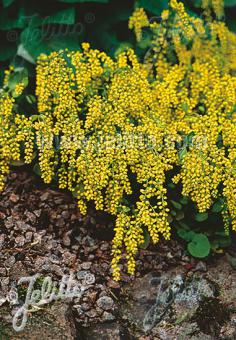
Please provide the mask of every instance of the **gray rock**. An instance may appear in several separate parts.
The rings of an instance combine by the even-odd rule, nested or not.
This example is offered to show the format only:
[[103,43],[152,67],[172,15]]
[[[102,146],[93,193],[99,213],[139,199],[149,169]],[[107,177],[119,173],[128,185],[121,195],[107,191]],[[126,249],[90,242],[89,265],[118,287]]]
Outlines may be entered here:
[[29,266],[24,262],[18,261],[10,268],[9,273],[10,281],[13,282],[18,282],[18,280],[22,277],[28,276]]
[[33,213],[29,211],[26,211],[25,214],[30,222],[34,224],[36,221],[36,215]]
[[1,234],[0,237],[0,250],[2,250],[4,246],[5,239],[5,235],[3,234]]
[[207,268],[205,262],[201,261],[199,261],[196,266],[195,269],[195,271],[206,272],[207,270]]
[[87,236],[83,238],[82,243],[87,246],[92,247],[94,247],[96,242],[95,241],[93,238],[88,235]]
[[70,246],[71,242],[71,241],[70,237],[68,233],[66,233],[65,235],[64,233],[62,240],[64,245],[66,246]]
[[46,192],[44,193],[40,196],[40,200],[43,202],[47,200],[48,200],[49,196],[49,194],[50,193]]
[[15,223],[15,222],[12,216],[8,216],[6,220],[5,219],[5,224],[6,228],[8,228],[9,229],[14,227]]
[[59,227],[63,227],[65,224],[65,220],[64,219],[60,217],[60,218],[57,219],[55,223],[55,225]]
[[92,309],[88,311],[85,313],[89,318],[95,318],[97,315],[97,313],[95,309]]
[[32,241],[33,233],[34,232],[29,231],[27,232],[26,232],[25,236],[26,242],[31,242]]
[[17,203],[18,202],[20,198],[19,195],[18,195],[14,193],[12,193],[9,198],[10,201],[14,203]]
[[121,326],[117,323],[105,323],[103,324],[96,324],[96,325],[84,330],[84,339],[87,340],[123,340],[121,339],[129,340],[130,338],[126,330]]
[[34,210],[34,213],[38,218],[41,214],[42,210],[40,209],[36,210]]
[[8,299],[4,296],[0,294],[0,308],[7,300]]
[[25,328],[23,332],[16,333],[11,327],[11,332],[9,335],[10,340],[18,340],[22,339],[33,340],[39,339],[52,340],[72,340],[76,339],[76,329],[72,313],[67,304],[65,303],[55,303],[50,306],[48,304],[43,310],[43,312],[32,313],[28,320]]
[[10,256],[9,259],[8,257],[4,264],[5,266],[5,267],[9,268],[13,266],[14,265],[16,261],[14,256]]
[[81,264],[81,268],[85,270],[87,270],[91,268],[92,263],[90,262],[84,262]]
[[7,270],[5,268],[1,267],[0,270],[0,277],[6,276],[7,272]]
[[213,297],[215,293],[215,287],[206,279],[196,275],[185,280],[184,269],[182,268],[178,268],[175,270],[171,270],[160,276],[149,274],[141,278],[136,280],[133,286],[129,287],[127,293],[130,297],[128,303],[121,307],[121,312],[123,317],[128,319],[130,322],[135,324],[139,329],[145,332],[149,332],[153,328],[164,320],[169,317],[170,306],[174,316],[173,321],[182,322],[187,316],[189,317],[194,314],[199,305],[200,301],[205,297]]
[[18,304],[18,292],[16,288],[12,287],[9,292],[7,296],[7,300],[9,301],[11,305],[15,305]]
[[78,279],[80,283],[84,283],[86,285],[91,285],[95,283],[95,278],[94,273],[93,275],[90,271],[84,270],[82,270],[77,272],[77,279]]
[[115,289],[119,289],[120,287],[120,286],[119,282],[112,280],[114,279],[109,279],[107,283],[108,287]]
[[16,229],[18,229],[25,232],[25,231],[30,230],[31,230],[31,226],[24,221],[22,220],[17,220],[19,221],[15,221],[15,225]]
[[166,312],[169,307],[174,301],[176,297],[176,296],[182,288],[184,283],[183,278],[179,275],[178,275],[166,284],[168,284],[168,286],[163,288],[162,284],[163,282],[162,280],[160,284],[160,289],[157,294],[156,301],[151,307],[145,315],[143,321],[143,330],[146,332],[151,330],[157,323],[161,321]]
[[64,274],[62,267],[58,265],[54,264],[50,264],[48,265],[49,269],[48,270],[53,273],[55,273],[58,277],[62,277]]
[[90,309],[90,305],[87,303],[82,303],[81,306],[81,310],[85,312],[85,311],[89,311]]
[[41,256],[37,256],[37,257],[34,264],[35,268],[37,272],[40,272],[45,264],[46,260],[45,258]]
[[61,215],[63,215],[61,216],[65,219],[68,219],[70,216],[69,212],[67,211],[69,210],[64,210]]
[[104,311],[111,310],[113,308],[114,304],[114,303],[111,297],[107,296],[103,296],[101,297],[97,300],[97,304],[101,309],[106,310]]
[[2,278],[1,279],[0,284],[1,286],[2,292],[5,296],[8,292],[8,290],[10,281],[9,277],[4,277]]
[[26,243],[26,240],[24,236],[17,236],[15,239],[16,246],[21,247]]
[[115,316],[111,313],[104,311],[104,313],[102,315],[102,320],[105,321],[111,321],[115,320]]
[[203,298],[214,297],[215,293],[215,287],[204,278],[200,278],[193,276],[191,280],[185,284],[184,289],[176,295],[172,307],[175,312],[176,319],[179,321],[184,317],[189,318],[194,315],[195,312]]
[[109,248],[109,244],[107,243],[102,243],[100,247],[101,250],[107,250]]

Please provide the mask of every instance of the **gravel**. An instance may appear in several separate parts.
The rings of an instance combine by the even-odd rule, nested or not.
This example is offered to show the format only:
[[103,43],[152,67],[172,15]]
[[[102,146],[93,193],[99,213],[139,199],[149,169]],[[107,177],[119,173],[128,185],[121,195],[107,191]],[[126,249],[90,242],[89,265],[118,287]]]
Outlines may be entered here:
[[[61,277],[72,272],[81,284],[84,280],[89,287],[82,296],[71,301],[78,322],[82,327],[103,322],[110,322],[116,319],[119,298],[115,299],[116,294],[119,295],[124,285],[133,281],[135,279],[124,273],[122,275],[122,281],[118,283],[113,280],[110,266],[111,256],[111,241],[106,239],[106,231],[109,235],[113,223],[110,218],[89,208],[89,215],[83,217],[79,212],[76,201],[68,192],[50,189],[37,178],[21,170],[10,174],[0,200],[0,222],[3,230],[0,234],[0,273],[1,279],[0,302],[4,305],[8,302],[4,300],[14,284],[15,285],[21,276],[31,276],[37,273],[43,278],[49,274],[56,282],[60,282]],[[167,261],[175,262],[170,253],[170,246],[173,247],[173,243],[160,242],[157,251],[155,247],[140,252],[137,259],[137,278],[148,271],[155,270],[168,266]],[[181,252],[181,247],[174,243],[176,250]],[[126,266],[120,265],[125,270]]]
[[104,310],[107,311],[107,310],[111,310],[113,307],[114,302],[113,302],[112,298],[111,298],[108,296],[104,296],[100,297],[97,301],[97,303],[98,307],[99,307]]

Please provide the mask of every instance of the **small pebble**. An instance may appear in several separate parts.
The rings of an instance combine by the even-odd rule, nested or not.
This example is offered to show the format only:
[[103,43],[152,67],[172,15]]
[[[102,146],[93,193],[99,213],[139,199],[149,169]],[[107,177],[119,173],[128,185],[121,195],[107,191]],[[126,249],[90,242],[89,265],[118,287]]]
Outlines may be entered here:
[[114,303],[111,297],[107,296],[103,296],[101,297],[97,300],[97,304],[101,309],[106,310],[104,311],[111,310],[113,307]]
[[14,203],[17,203],[19,200],[20,199],[19,196],[13,193],[12,193],[9,198],[10,201]]

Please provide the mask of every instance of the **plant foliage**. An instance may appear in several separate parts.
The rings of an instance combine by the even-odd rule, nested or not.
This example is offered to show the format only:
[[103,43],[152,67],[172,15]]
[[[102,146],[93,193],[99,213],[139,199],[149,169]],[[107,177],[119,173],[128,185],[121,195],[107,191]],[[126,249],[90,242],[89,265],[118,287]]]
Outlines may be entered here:
[[[139,248],[146,248],[150,241],[157,243],[160,237],[170,238],[171,228],[177,228],[179,236],[188,242],[188,250],[192,255],[200,258],[208,255],[211,249],[215,251],[227,244],[230,229],[236,230],[236,175],[235,168],[236,148],[236,63],[235,58],[236,38],[223,21],[224,7],[221,1],[210,2],[203,1],[203,17],[201,18],[186,10],[182,2],[171,0],[168,9],[164,9],[157,20],[150,20],[142,7],[137,7],[129,21],[129,28],[134,29],[137,39],[137,49],[143,57],[142,63],[126,42],[113,58],[84,42],[79,50],[69,43],[66,50],[59,42],[32,56],[25,43],[23,51],[30,57],[40,53],[36,68],[36,92],[32,93],[28,70],[24,67],[11,67],[6,71],[3,87],[0,94],[0,187],[3,188],[5,178],[12,164],[30,163],[46,183],[56,182],[63,189],[68,189],[77,197],[79,209],[84,213],[89,202],[94,202],[96,209],[105,211],[116,216],[115,235],[113,242],[112,259],[113,276],[117,281],[120,277],[120,264],[126,260],[128,272],[133,275],[135,268],[135,256]],[[225,232],[216,228],[214,238],[211,233],[220,219],[224,222]],[[73,21],[75,10],[64,9],[67,13],[67,20]],[[50,17],[52,23],[61,20],[62,11]],[[201,225],[209,224],[210,233],[207,225],[204,232],[199,229]],[[151,6],[152,2],[141,1],[144,7]],[[17,19],[17,25],[22,28],[24,20]],[[35,52],[40,44],[33,41]],[[21,33],[23,40],[25,33],[26,27]]]

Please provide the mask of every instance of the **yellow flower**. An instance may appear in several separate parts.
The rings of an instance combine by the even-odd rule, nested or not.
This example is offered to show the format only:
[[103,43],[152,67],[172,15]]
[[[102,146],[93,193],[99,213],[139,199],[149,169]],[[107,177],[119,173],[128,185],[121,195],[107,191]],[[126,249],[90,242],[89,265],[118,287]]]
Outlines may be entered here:
[[147,16],[143,8],[137,8],[132,15],[129,20],[129,27],[130,29],[134,29],[138,43],[142,38],[142,28],[150,26],[149,25],[149,21]]
[[163,12],[161,24],[154,23],[150,25],[143,9],[137,9],[129,21],[129,27],[134,28],[138,42],[142,36],[142,27],[148,27],[153,36],[148,56],[142,64],[132,49],[119,53],[114,60],[105,53],[90,48],[88,43],[82,44],[82,51],[62,51],[40,56],[37,62],[36,94],[39,116],[36,120],[19,111],[17,97],[23,89],[21,82],[15,86],[15,99],[7,85],[12,68],[6,72],[4,87],[0,93],[0,189],[2,189],[12,161],[23,160],[31,164],[37,147],[40,171],[45,184],[57,179],[60,188],[70,190],[77,197],[79,210],[85,215],[88,203],[92,201],[96,208],[116,216],[115,233],[112,245],[112,266],[114,279],[119,280],[121,275],[121,263],[126,262],[128,274],[135,274],[135,257],[144,240],[144,230],[148,231],[154,244],[162,237],[169,240],[171,231],[166,182],[167,174],[173,173],[173,183],[181,182],[183,194],[195,202],[200,212],[208,210],[217,198],[222,196],[224,201],[223,218],[227,231],[230,225],[236,231],[236,114],[235,110],[236,96],[236,64],[235,59],[236,39],[223,22],[213,20],[208,11],[212,6],[219,15],[221,2],[204,0],[204,7],[207,20],[194,18],[186,12],[182,2],[171,0],[169,10]]

